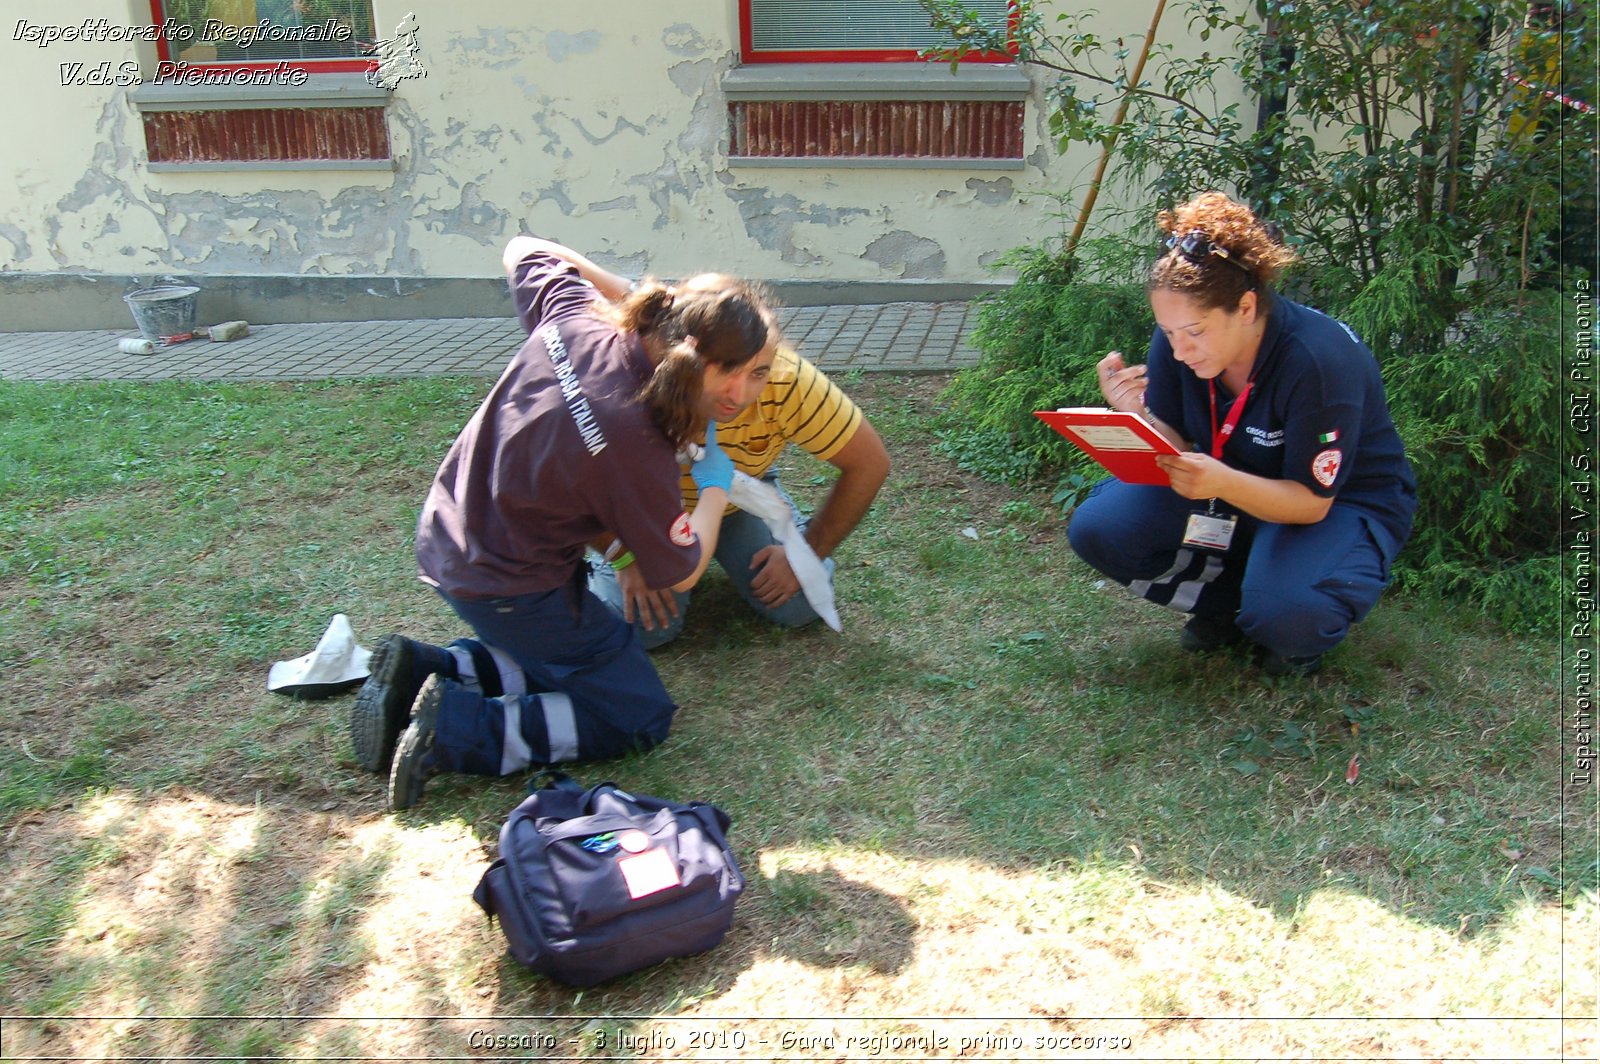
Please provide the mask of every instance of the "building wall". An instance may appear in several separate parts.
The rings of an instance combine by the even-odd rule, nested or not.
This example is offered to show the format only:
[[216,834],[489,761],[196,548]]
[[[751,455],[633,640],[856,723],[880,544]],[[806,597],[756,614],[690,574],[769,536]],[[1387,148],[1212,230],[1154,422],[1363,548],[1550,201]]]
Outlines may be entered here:
[[[385,106],[394,167],[382,170],[305,169],[184,172],[151,171],[134,85],[62,84],[66,63],[153,78],[155,48],[143,43],[17,41],[19,23],[49,24],[42,5],[5,0],[0,33],[0,74],[14,150],[0,155],[0,328],[120,327],[129,320],[119,297],[131,285],[164,276],[196,280],[203,288],[202,317],[244,316],[257,321],[497,313],[504,308],[498,251],[510,235],[527,231],[565,241],[621,272],[679,276],[709,267],[773,282],[790,303],[963,296],[1005,279],[990,268],[1006,250],[1063,230],[1057,194],[1075,206],[1093,168],[1094,153],[1081,147],[1061,156],[1049,141],[1043,92],[1035,78],[1026,110],[1023,166],[1016,168],[730,167],[724,77],[738,62],[735,0],[611,0],[601,18],[593,4],[512,0],[374,0],[379,34],[413,14],[425,76],[399,82]],[[148,23],[146,0],[84,0],[71,6],[71,20],[104,18],[116,26]],[[1142,34],[1154,0],[1135,0],[1102,19],[1108,33]],[[1182,31],[1170,14],[1166,37]]]

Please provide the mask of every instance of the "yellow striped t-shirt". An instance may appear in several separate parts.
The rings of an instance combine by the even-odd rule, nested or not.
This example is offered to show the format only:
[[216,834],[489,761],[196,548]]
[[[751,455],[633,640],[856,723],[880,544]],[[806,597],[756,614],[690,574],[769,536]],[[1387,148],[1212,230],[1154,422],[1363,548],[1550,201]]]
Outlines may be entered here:
[[[787,443],[792,442],[822,460],[829,460],[847,444],[861,424],[862,411],[813,364],[786,345],[779,345],[767,383],[756,400],[731,421],[717,425],[717,441],[737,470],[758,478],[770,469]],[[692,511],[699,493],[686,468],[681,480],[686,511]]]

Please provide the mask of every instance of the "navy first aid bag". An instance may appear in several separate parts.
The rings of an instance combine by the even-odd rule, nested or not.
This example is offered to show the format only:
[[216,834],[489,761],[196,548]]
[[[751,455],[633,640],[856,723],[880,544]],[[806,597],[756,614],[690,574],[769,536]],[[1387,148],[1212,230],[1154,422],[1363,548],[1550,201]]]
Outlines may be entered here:
[[497,917],[513,958],[530,968],[571,986],[587,986],[668,959],[702,952],[716,946],[726,934],[744,881],[725,837],[731,822],[724,812],[709,803],[678,803],[623,791],[608,782],[586,790],[569,779],[559,775],[529,796],[512,813],[501,830],[499,855],[480,880],[473,897],[488,914]]

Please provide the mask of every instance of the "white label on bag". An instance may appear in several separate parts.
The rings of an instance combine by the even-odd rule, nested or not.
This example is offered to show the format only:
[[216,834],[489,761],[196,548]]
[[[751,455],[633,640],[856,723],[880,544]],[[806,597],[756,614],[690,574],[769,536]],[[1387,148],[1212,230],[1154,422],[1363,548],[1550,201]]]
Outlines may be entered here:
[[617,863],[624,876],[630,898],[637,899],[680,885],[679,873],[665,849],[653,849],[636,855],[620,859]]

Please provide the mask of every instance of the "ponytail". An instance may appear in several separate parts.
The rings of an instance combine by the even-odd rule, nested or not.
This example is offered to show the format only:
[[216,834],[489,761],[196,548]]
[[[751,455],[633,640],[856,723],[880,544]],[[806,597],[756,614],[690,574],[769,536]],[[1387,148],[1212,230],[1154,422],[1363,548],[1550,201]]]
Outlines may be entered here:
[[706,362],[692,343],[680,342],[669,349],[637,397],[650,408],[654,423],[676,450],[680,450],[702,432],[706,424],[699,408]]
[[663,318],[670,316],[675,300],[674,289],[653,278],[646,278],[635,285],[623,299],[613,305],[599,300],[595,308],[597,314],[622,330],[640,335],[648,335],[656,331]]
[[651,278],[643,282],[606,316],[620,328],[657,340],[666,353],[637,397],[649,407],[655,424],[676,450],[691,442],[706,426],[700,404],[704,375],[708,363],[732,370],[751,360],[776,334],[775,318],[762,295],[748,283],[719,274],[701,274],[673,289]]

